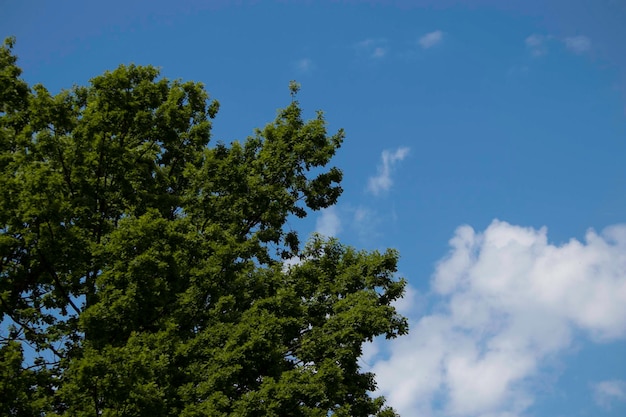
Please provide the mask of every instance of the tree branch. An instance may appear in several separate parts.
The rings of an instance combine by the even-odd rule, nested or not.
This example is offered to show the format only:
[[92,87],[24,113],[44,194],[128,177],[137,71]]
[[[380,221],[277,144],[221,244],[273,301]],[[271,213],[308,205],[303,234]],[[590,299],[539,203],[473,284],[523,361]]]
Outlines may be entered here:
[[[9,310],[3,300],[0,296],[0,303],[5,311],[5,313],[13,322],[17,324],[24,329],[31,333],[36,335],[39,334],[38,331],[27,324],[23,323],[14,316]],[[58,358],[63,358],[59,351],[54,348],[50,343],[45,343],[47,344],[46,348],[53,352]],[[27,343],[29,341],[25,340]],[[36,346],[39,348],[39,345]]]
[[60,279],[55,271],[47,260],[44,255],[40,253],[39,256],[40,260],[46,271],[50,274],[54,281],[59,291],[67,302],[73,309],[76,313],[76,314],[80,315],[82,311],[71,299],[71,298],[65,289]]

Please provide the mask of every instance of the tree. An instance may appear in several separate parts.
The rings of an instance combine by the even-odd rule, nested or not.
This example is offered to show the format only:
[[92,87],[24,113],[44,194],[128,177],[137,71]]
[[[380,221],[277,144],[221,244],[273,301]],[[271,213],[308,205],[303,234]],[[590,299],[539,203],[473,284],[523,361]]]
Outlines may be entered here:
[[[10,416],[390,416],[396,414],[379,398],[373,398],[374,376],[362,370],[358,362],[364,342],[382,334],[390,339],[407,332],[407,322],[391,304],[403,294],[404,280],[394,279],[398,254],[391,249],[383,253],[359,251],[317,235],[301,246],[297,233],[286,226],[287,219],[334,205],[341,193],[341,170],[326,167],[343,139],[343,131],[328,137],[323,113],[305,122],[296,99],[278,113],[276,120],[242,142],[209,144],[211,123],[219,108],[199,83],[166,80],[154,67],[123,66],[92,79],[87,87],[77,86],[52,96],[41,84],[30,87],[21,80],[10,38],[0,50],[0,313],[0,414]],[[296,257],[300,262],[288,268],[283,260]],[[294,97],[299,86],[290,85]]]

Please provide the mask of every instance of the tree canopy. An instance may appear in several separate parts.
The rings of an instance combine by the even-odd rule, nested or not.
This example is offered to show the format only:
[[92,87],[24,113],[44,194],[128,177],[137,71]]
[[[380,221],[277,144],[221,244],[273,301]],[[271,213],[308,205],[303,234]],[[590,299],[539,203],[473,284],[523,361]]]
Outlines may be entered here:
[[[10,38],[0,49],[0,416],[394,416],[382,398],[374,398],[375,379],[359,365],[363,343],[381,335],[391,338],[407,333],[407,322],[392,305],[403,294],[405,281],[395,277],[398,254],[393,250],[367,252],[343,245],[337,240],[314,235],[303,245],[286,221],[335,204],[341,193],[341,170],[327,166],[344,138],[343,131],[328,136],[323,113],[306,122],[295,96],[274,120],[243,141],[209,143],[212,122],[219,108],[200,83],[164,79],[153,66],[123,66],[53,96],[43,85],[29,86],[22,78]],[[288,267],[285,259],[300,260]],[[292,97],[299,87],[291,83]]]

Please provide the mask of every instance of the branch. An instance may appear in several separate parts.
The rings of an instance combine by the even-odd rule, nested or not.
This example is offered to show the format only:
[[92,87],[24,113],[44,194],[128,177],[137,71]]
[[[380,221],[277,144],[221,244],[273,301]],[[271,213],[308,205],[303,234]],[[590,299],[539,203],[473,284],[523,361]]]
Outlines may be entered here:
[[[74,191],[71,179],[71,174],[67,168],[64,159],[63,154],[59,146],[58,141],[55,141],[55,148],[57,152],[60,163],[64,174],[64,178],[69,188],[72,198],[74,195]],[[53,128],[55,140],[57,137],[57,130]]]
[[63,286],[60,279],[52,267],[43,254],[39,254],[40,260],[44,267],[53,279],[58,289],[64,298],[77,314],[80,315],[82,311],[76,305],[71,299],[71,298]]
[[[4,315],[5,314],[14,322],[20,326],[33,334],[38,335],[37,330],[31,327],[27,324],[23,323],[14,316],[9,310],[3,300],[0,296],[0,303],[5,311]],[[53,352],[58,358],[63,358],[63,355],[60,354],[59,351],[54,348],[51,343],[45,343],[48,345],[46,348]]]
[[52,365],[56,365],[60,364],[60,361],[56,361],[52,362],[47,362],[39,363],[28,366],[24,368],[21,369],[25,370],[29,370],[38,367],[46,367]]

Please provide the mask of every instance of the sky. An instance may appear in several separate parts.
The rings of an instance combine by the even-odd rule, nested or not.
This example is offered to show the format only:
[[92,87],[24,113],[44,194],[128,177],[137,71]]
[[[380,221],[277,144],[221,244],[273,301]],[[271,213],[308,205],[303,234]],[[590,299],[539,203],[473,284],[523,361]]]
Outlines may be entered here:
[[377,340],[367,345],[360,365],[376,373],[379,393],[405,417],[569,417],[626,415],[626,99],[626,3],[622,0],[584,0],[246,1],[46,1],[0,0],[0,36],[16,35],[16,50],[25,81],[44,84],[54,93],[124,64],[156,65],[167,78],[201,81],[221,105],[213,130],[213,140],[241,140],[274,118],[277,109],[290,103],[289,81],[295,79],[303,86],[297,97],[308,118],[323,109],[331,132],[344,127],[347,138],[333,162],[344,171],[344,193],[337,205],[289,225],[307,235],[316,231],[356,247],[371,250],[392,247],[400,251],[399,275],[408,279],[407,293],[396,307],[409,318],[410,334],[392,341]]

